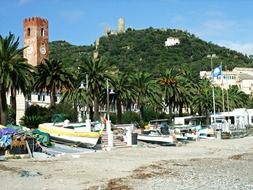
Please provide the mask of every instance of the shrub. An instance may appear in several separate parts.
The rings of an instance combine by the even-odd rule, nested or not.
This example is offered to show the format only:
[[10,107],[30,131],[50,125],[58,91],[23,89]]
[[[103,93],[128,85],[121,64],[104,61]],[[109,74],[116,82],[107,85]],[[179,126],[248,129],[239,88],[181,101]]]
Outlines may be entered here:
[[38,125],[42,123],[43,123],[43,118],[41,116],[37,116],[33,115],[31,116],[24,116],[20,119],[21,121],[20,120],[20,125],[26,126],[27,127],[31,129],[32,128],[38,128]]
[[60,114],[64,116],[64,118],[69,120],[73,122],[77,122],[78,116],[77,118],[78,114],[78,113],[76,109],[74,109],[72,103],[61,103],[57,104],[53,114],[51,115],[56,114]]
[[126,112],[122,114],[122,123],[131,123],[138,122],[138,123],[140,122],[140,118],[138,113],[134,112]]
[[147,122],[151,120],[158,119],[159,117],[159,113],[155,111],[154,110],[153,108],[149,107],[148,107],[144,109],[144,112],[143,119],[146,123]]

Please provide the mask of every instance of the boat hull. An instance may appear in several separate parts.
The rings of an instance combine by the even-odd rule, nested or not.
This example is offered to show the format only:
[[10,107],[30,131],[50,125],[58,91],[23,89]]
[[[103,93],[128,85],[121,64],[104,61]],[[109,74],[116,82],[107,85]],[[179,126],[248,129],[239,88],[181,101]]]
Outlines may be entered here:
[[139,134],[137,138],[140,142],[141,141],[154,144],[159,144],[170,145],[174,145],[174,141],[172,137],[170,136],[154,136],[144,135],[140,134],[140,136]]
[[44,124],[40,124],[39,126],[39,130],[50,134],[50,137],[58,142],[67,143],[73,143],[76,145],[83,147],[94,147],[100,142],[102,142],[98,140],[101,138],[101,133],[99,132],[84,132],[77,130],[56,126],[54,124],[50,123],[46,123]]

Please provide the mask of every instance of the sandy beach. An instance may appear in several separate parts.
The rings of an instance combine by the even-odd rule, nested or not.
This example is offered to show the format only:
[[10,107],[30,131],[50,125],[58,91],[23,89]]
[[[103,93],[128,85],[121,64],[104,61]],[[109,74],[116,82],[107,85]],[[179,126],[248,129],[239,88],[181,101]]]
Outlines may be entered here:
[[57,157],[41,159],[12,159],[0,162],[0,173],[1,189],[53,190],[64,189],[78,190],[89,189],[146,189],[224,189],[253,189],[253,137],[245,137],[247,138],[224,140],[209,140],[193,142],[181,146],[169,147],[146,145],[140,144],[134,147],[117,149],[110,151],[99,151],[91,153],[83,153],[67,154]]

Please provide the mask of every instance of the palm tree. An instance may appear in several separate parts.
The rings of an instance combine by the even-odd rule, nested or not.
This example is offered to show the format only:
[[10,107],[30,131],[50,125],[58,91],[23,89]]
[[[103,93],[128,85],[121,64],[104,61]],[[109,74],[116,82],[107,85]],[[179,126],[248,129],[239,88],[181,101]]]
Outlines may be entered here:
[[181,75],[180,73],[177,77],[179,85],[178,86],[182,89],[178,92],[181,92],[179,101],[174,104],[178,104],[179,110],[179,116],[183,116],[183,108],[191,108],[192,102],[192,100],[195,95],[196,91],[198,87],[197,85],[199,80],[199,77],[194,76],[193,77],[192,72],[184,70],[180,70]]
[[61,61],[52,59],[53,60],[46,60],[45,58],[44,62],[43,62],[35,67],[36,70],[34,88],[35,90],[41,93],[45,91],[50,94],[50,105],[54,110],[55,106],[55,102],[56,92],[60,92],[64,89],[73,89],[73,81],[75,80],[75,76],[72,71],[72,70],[66,67]]
[[[11,86],[10,90],[11,92],[11,105],[14,112],[15,113],[16,113],[16,97],[16,93],[23,93],[24,97],[25,96],[32,91],[32,86],[34,81],[33,79],[33,75],[34,67],[31,65],[25,62],[21,62],[22,60],[21,58],[21,61],[16,63],[15,65],[15,69],[12,71],[11,76],[13,83]],[[16,118],[16,114],[13,117]],[[26,61],[25,59],[22,61]]]
[[[244,107],[247,105],[249,98],[249,96],[239,89],[238,86],[235,85],[228,89],[227,97],[228,95],[228,102],[226,103],[229,103],[229,109],[239,108]],[[228,105],[226,105],[227,107],[228,109]]]
[[25,59],[21,56],[24,48],[18,50],[19,42],[19,38],[15,39],[15,35],[10,33],[7,37],[3,38],[0,34],[0,114],[1,116],[0,123],[7,125],[8,109],[6,97],[6,93],[11,90],[12,96],[13,97],[12,106],[14,106],[14,110],[16,104],[14,99],[16,91],[17,90],[25,94],[32,82],[32,76],[31,72],[32,67],[27,64]]
[[129,78],[127,74],[125,73],[118,73],[118,75],[112,79],[111,83],[113,87],[114,91],[115,92],[114,97],[116,101],[117,113],[117,121],[118,123],[122,123],[122,103],[127,101],[130,96],[131,96],[131,92],[130,91],[131,87],[129,83]]
[[[195,111],[201,114],[206,116],[206,124],[210,123],[209,122],[209,115],[213,110],[213,95],[211,83],[208,79],[201,79],[199,83],[198,91],[197,92],[193,99],[192,105],[193,103],[195,110]],[[214,87],[214,92],[216,96],[215,101],[216,108],[221,108],[222,106],[222,102],[221,98],[217,96],[219,93],[220,89],[216,87],[215,89]],[[214,110],[217,111],[217,110],[218,109]]]
[[89,92],[85,89],[77,87],[78,88],[72,89],[66,89],[63,93],[61,97],[60,103],[61,102],[65,102],[72,103],[73,106],[74,104],[74,109],[77,110],[78,105],[80,109],[80,107],[89,106],[89,102],[91,102],[90,94],[87,93]]
[[180,80],[180,75],[179,71],[173,68],[170,69],[167,69],[163,75],[158,79],[159,84],[163,93],[163,98],[165,103],[165,107],[169,107],[169,113],[171,117],[172,115],[173,108],[179,104],[179,102],[183,102],[184,93],[187,93],[181,85]]
[[130,77],[130,83],[132,87],[131,92],[133,93],[134,97],[135,100],[140,110],[140,120],[143,120],[144,108],[145,105],[153,103],[157,103],[158,105],[160,98],[160,90],[156,80],[154,80],[153,76],[150,74],[143,72],[136,72],[138,73],[133,73]]
[[[111,78],[111,71],[115,68],[110,65],[107,62],[103,57],[93,58],[95,57],[87,57],[83,59],[83,65],[80,66],[80,78],[85,78],[87,74],[88,76],[88,90],[90,94],[91,94],[93,98],[94,108],[94,120],[98,120],[99,118],[99,97],[102,91],[102,87],[106,84],[106,80]],[[91,105],[90,102],[89,105]]]

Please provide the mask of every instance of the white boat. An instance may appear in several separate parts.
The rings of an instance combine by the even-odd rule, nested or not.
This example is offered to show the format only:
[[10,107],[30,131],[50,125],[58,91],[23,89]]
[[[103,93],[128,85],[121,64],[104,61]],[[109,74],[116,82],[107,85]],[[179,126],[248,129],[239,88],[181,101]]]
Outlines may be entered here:
[[202,129],[198,131],[199,137],[198,135],[199,139],[215,139],[214,132],[214,130],[213,129],[205,128],[206,129]]
[[44,132],[49,133],[51,138],[59,142],[66,143],[74,143],[76,146],[87,147],[91,148],[94,147],[100,142],[103,129],[103,127],[97,132],[90,132],[86,130],[85,125],[84,123],[70,123],[66,126],[62,123],[56,123],[58,124],[52,123],[44,123],[39,125],[38,129]]
[[145,132],[144,130],[142,134],[138,134],[137,139],[140,141],[142,141],[155,144],[168,145],[172,145],[176,144],[174,142],[173,136],[169,135],[163,135],[159,132],[161,131],[155,130],[146,130]]

